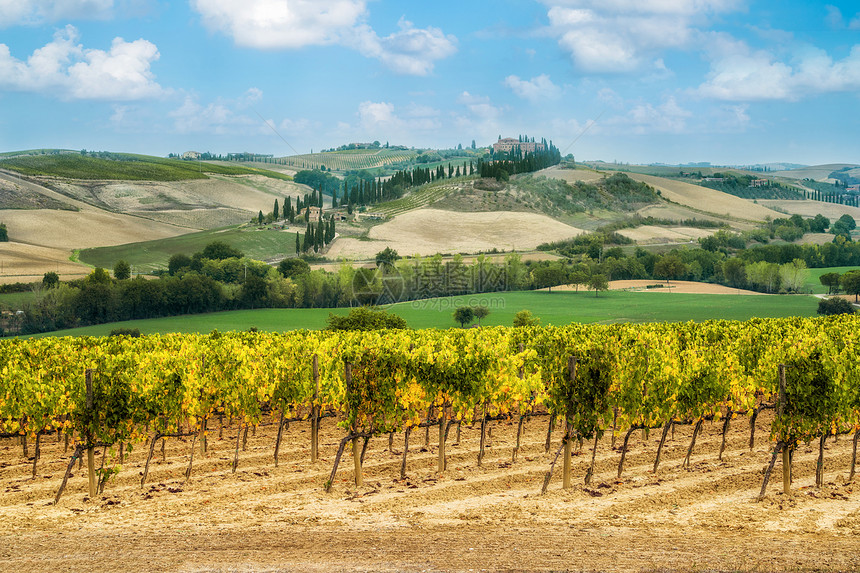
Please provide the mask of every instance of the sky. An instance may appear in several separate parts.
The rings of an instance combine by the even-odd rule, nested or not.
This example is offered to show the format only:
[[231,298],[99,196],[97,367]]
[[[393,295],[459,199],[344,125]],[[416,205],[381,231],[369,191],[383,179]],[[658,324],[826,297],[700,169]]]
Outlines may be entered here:
[[438,0],[432,2],[371,0],[0,0],[0,151],[51,148],[127,151],[161,156],[191,150],[219,153],[251,152],[279,156],[306,153],[349,143],[374,141],[419,148],[489,145],[500,136],[545,137],[578,159],[644,163],[710,162],[721,166],[787,162],[803,164],[860,163],[860,7],[854,2],[703,0]]

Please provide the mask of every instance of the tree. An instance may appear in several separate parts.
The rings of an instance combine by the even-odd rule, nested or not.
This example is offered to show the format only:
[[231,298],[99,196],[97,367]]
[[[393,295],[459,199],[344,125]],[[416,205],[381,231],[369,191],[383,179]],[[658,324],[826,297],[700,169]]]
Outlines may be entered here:
[[377,267],[382,267],[386,270],[393,268],[396,261],[401,258],[397,252],[397,251],[387,246],[385,249],[377,253],[375,259]]
[[298,258],[288,258],[281,261],[278,266],[278,272],[285,278],[294,278],[310,272],[310,267],[308,263],[302,259]]
[[276,198],[274,202],[273,213],[273,220],[277,221],[279,218],[279,204],[277,199]]
[[553,264],[554,265],[540,267],[533,270],[532,275],[536,289],[549,288],[550,293],[552,287],[564,284],[567,280],[567,275],[564,269],[561,265]]
[[474,318],[474,312],[471,306],[464,306],[462,307],[458,307],[453,314],[453,317],[456,322],[460,323],[461,327],[465,327],[467,323],[471,323]]
[[116,262],[113,269],[114,278],[118,280],[126,280],[130,278],[131,274],[131,269],[130,264],[126,261],[121,259]]
[[479,327],[481,324],[481,320],[487,317],[491,313],[488,307],[482,305],[475,308],[473,311],[474,316],[478,321]]
[[106,270],[100,267],[96,267],[88,276],[86,280],[88,283],[95,284],[109,284],[111,281],[110,277]]
[[732,258],[725,261],[722,265],[722,272],[725,279],[729,285],[740,289],[746,283],[746,272],[744,262],[737,258]]
[[301,252],[301,240],[299,232],[297,230],[295,240],[295,250],[297,254]]
[[540,323],[540,318],[533,316],[530,310],[523,309],[525,310],[518,311],[515,315],[513,322],[513,327],[521,327],[536,326]]
[[595,291],[596,298],[599,294],[599,291],[603,291],[608,290],[608,281],[605,275],[597,273],[591,276],[588,282],[588,288]]
[[851,270],[842,275],[841,282],[843,290],[848,294],[855,294],[855,302],[858,302],[858,295],[860,295],[860,270]]
[[55,287],[59,286],[60,281],[59,276],[56,272],[51,271],[44,274],[42,282],[42,286],[47,289],[55,288]]
[[261,209],[258,213],[258,217],[257,218],[258,224],[262,224],[263,223],[263,219],[264,217],[262,212]]
[[254,308],[265,306],[268,300],[268,290],[266,281],[261,277],[253,273],[249,273],[245,279],[242,286],[241,297],[245,305],[253,309]]
[[0,223],[0,242],[8,242],[9,240],[8,235],[8,231],[6,226],[4,223]]
[[202,259],[222,260],[230,258],[243,258],[245,253],[221,241],[213,241],[205,246],[202,252]]
[[820,300],[817,311],[817,314],[825,316],[843,314],[853,314],[857,311],[853,307],[850,302],[842,298],[838,298],[824,299]]
[[327,330],[341,330],[364,331],[382,329],[404,329],[408,328],[406,320],[399,316],[394,314],[388,314],[386,311],[375,306],[361,306],[363,307],[354,308],[345,316],[340,316],[330,313],[327,322]]
[[171,256],[168,262],[168,272],[171,276],[175,275],[184,269],[190,269],[192,264],[192,259],[184,254],[179,253]]
[[670,279],[677,279],[684,276],[688,270],[687,266],[677,255],[666,255],[655,264],[653,272],[654,276],[658,278],[665,278],[668,284]]
[[838,292],[840,288],[841,280],[841,274],[835,272],[823,273],[819,278],[820,283],[824,286],[828,287],[828,295],[830,295]]
[[824,233],[830,225],[829,219],[818,213],[814,218],[809,221],[810,232],[815,233]]

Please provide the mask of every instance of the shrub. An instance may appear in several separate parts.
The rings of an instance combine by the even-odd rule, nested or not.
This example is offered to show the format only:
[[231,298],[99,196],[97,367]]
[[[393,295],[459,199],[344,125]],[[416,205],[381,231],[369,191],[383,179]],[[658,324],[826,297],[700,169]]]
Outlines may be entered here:
[[850,302],[842,298],[832,298],[830,299],[824,299],[820,300],[817,311],[818,314],[827,316],[831,315],[846,314],[853,314],[857,311],[853,307]]

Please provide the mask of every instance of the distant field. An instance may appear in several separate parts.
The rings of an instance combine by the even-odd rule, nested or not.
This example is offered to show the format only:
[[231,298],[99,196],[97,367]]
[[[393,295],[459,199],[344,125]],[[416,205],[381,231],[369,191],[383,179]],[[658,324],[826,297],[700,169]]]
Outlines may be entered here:
[[407,162],[417,157],[418,153],[410,150],[356,150],[298,155],[275,159],[274,163],[299,170],[306,169],[316,169],[324,166],[328,169],[339,171],[370,169],[383,167],[392,163]]
[[224,175],[264,175],[275,179],[292,180],[288,175],[271,171],[221,163],[187,161],[132,154],[112,153],[105,157],[93,157],[76,153],[63,153],[59,154],[17,156],[0,160],[0,168],[16,171],[25,175],[38,176],[47,176],[88,180],[131,180],[154,181],[176,181],[207,178],[206,172]]
[[283,256],[295,254],[295,232],[301,229],[300,236],[304,236],[304,228],[297,225],[286,231],[248,229],[225,229],[197,232],[170,238],[116,246],[80,250],[79,259],[89,265],[111,269],[116,261],[123,259],[130,263],[134,271],[145,273],[166,268],[168,260],[172,255],[181,253],[189,256],[203,249],[206,245],[214,241],[222,241],[240,250],[251,258],[261,260],[269,259],[279,254]]
[[834,272],[841,274],[851,270],[860,270],[860,267],[847,267],[841,267],[821,268],[809,269],[809,278],[806,286],[815,294],[827,294],[827,288],[820,284],[820,276],[827,273]]
[[371,229],[369,233],[370,241],[346,238],[336,241],[329,252],[329,257],[368,258],[389,246],[403,255],[418,254],[424,256],[439,253],[474,253],[495,248],[507,250],[531,250],[541,243],[567,239],[582,234],[582,230],[565,224],[541,214],[520,212],[486,212],[470,213],[446,211],[435,209],[420,209],[407,212]]
[[789,214],[798,214],[805,217],[813,217],[818,214],[822,214],[833,222],[844,214],[849,214],[860,222],[860,208],[832,203],[808,200],[798,201],[758,200],[760,205]]
[[720,216],[725,215],[732,218],[750,221],[764,221],[767,217],[778,218],[779,214],[772,210],[744,199],[724,193],[681,181],[634,173],[630,175],[632,179],[644,182],[659,190],[664,199],[701,211]]
[[[498,293],[402,303],[388,308],[392,312],[404,317],[411,328],[451,328],[456,326],[451,313],[460,305],[487,305],[492,311],[484,321],[484,325],[511,325],[516,311],[527,309],[540,318],[543,325],[560,325],[576,322],[586,323],[703,321],[713,319],[745,320],[754,317],[815,316],[818,299],[806,296],[746,296],[612,291],[602,293],[596,298],[592,292],[528,292]],[[63,331],[47,334],[53,336],[107,335],[114,328],[139,328],[142,333],[195,332],[246,330],[252,327],[266,331],[280,331],[323,328],[330,312],[340,315],[348,313],[348,309],[269,309],[250,311],[237,311],[151,320],[131,321]]]
[[830,174],[841,169],[848,167],[854,168],[859,167],[855,164],[824,164],[826,165],[812,166],[800,169],[773,172],[772,175],[782,177],[793,179],[811,179],[821,181],[829,180]]

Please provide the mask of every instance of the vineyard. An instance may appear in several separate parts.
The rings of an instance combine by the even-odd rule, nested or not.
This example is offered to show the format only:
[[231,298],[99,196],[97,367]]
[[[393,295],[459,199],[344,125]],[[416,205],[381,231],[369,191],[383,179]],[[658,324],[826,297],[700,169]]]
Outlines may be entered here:
[[[841,433],[854,433],[849,482],[853,478],[860,413],[858,320],[849,318],[827,319],[763,319],[735,322],[432,331],[246,333],[4,341],[0,347],[0,430],[7,438],[19,435],[25,452],[33,447],[32,475],[37,475],[41,441],[54,432],[74,451],[54,503],[58,502],[75,462],[88,457],[91,498],[101,492],[134,444],[147,443],[149,453],[140,483],[144,487],[155,447],[169,438],[191,438],[186,480],[191,477],[197,440],[205,450],[207,437],[227,420],[238,423],[232,470],[240,465],[240,437],[262,425],[274,424],[278,435],[271,447],[276,466],[284,428],[292,422],[310,423],[311,462],[317,461],[320,420],[334,417],[342,432],[330,477],[318,487],[332,488],[343,452],[351,447],[355,483],[361,486],[363,461],[370,438],[382,435],[401,443],[400,479],[407,474],[410,433],[435,427],[438,434],[438,472],[446,471],[446,444],[452,429],[459,435],[463,425],[478,425],[477,465],[485,455],[486,429],[491,421],[508,420],[519,426],[510,462],[516,463],[524,421],[541,416],[546,422],[546,449],[555,452],[541,489],[547,491],[555,461],[561,458],[562,488],[571,488],[571,453],[575,443],[594,443],[585,482],[590,483],[600,438],[609,432],[620,445],[617,476],[622,477],[628,441],[635,430],[662,432],[652,468],[656,474],[667,435],[681,424],[694,428],[683,466],[688,466],[704,421],[718,421],[722,427],[721,458],[731,421],[746,417],[752,430],[761,411],[774,409],[769,439],[775,442],[770,468],[782,452],[785,491],[790,487],[791,456],[802,442],[819,442],[816,484],[821,485],[825,439]],[[102,449],[101,467],[96,471],[93,450]]]
[[398,163],[408,163],[415,159],[419,153],[414,151],[402,150],[378,150],[363,152],[358,151],[348,152],[337,152],[319,153],[291,156],[280,158],[269,158],[264,161],[300,170],[309,169],[318,169],[323,166],[327,169],[337,171],[346,171],[379,168]]

